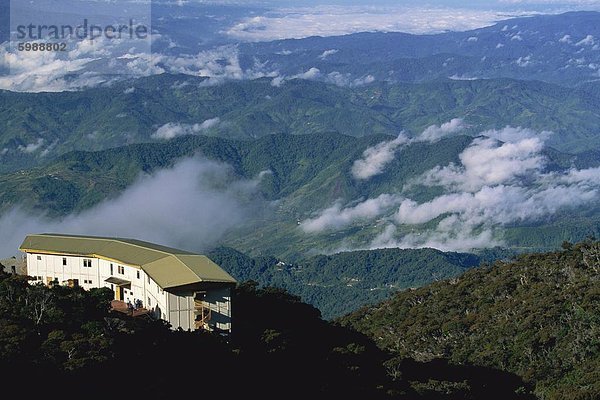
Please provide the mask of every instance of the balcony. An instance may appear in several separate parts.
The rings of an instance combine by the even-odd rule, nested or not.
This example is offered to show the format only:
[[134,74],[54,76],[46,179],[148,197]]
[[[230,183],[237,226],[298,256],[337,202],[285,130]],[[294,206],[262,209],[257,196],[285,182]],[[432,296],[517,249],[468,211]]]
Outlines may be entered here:
[[139,308],[129,308],[127,304],[123,301],[119,300],[111,300],[111,311],[119,312],[129,316],[135,317],[146,316],[151,316],[151,311],[143,307]]

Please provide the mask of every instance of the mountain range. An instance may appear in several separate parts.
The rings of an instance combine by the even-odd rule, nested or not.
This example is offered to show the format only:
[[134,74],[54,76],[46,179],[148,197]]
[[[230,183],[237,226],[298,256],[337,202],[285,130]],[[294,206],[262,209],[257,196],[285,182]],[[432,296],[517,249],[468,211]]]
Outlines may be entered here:
[[205,79],[179,75],[160,75],[107,87],[74,92],[44,93],[19,93],[0,90],[0,142],[1,172],[7,172],[39,164],[72,150],[99,150],[141,142],[160,141],[187,133],[248,140],[270,135],[334,132],[356,137],[380,134],[397,136],[402,130],[414,135],[433,124],[440,124],[455,118],[463,118],[469,127],[465,132],[474,135],[486,130],[502,128],[508,125],[553,132],[547,143],[562,151],[573,152],[599,151],[597,137],[600,120],[600,83],[574,89],[540,82],[519,81],[506,79],[467,81],[449,80],[416,84],[375,83],[359,88],[340,87],[332,84],[296,79],[276,87],[267,79],[227,83],[216,86],[203,86]]

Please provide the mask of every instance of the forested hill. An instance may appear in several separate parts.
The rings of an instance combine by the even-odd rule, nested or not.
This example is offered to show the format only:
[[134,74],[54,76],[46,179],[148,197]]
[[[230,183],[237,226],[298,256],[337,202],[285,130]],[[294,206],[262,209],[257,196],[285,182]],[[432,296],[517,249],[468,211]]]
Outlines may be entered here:
[[563,151],[578,152],[598,148],[597,127],[599,123],[600,85],[591,83],[582,88],[566,88],[542,82],[499,79],[467,81],[443,80],[414,84],[380,82],[358,87],[344,87],[314,81],[295,79],[277,87],[268,79],[226,83],[218,86],[203,86],[203,78],[166,74],[77,92],[45,93],[18,93],[0,90],[0,173],[30,167],[73,150],[99,150],[148,141],[160,141],[186,132],[227,138],[252,139],[273,134],[318,134],[331,131],[357,137],[380,134],[397,136],[402,130],[417,135],[430,125],[443,123],[455,118],[462,118],[473,128],[467,133],[478,134],[484,130],[501,128],[508,125],[556,132],[549,140],[549,144]]
[[470,270],[458,278],[437,282],[422,288],[399,293],[389,300],[375,306],[365,307],[342,319],[343,325],[352,327],[374,339],[380,347],[395,353],[400,358],[410,357],[420,361],[428,361],[441,358],[457,364],[470,364],[491,367],[515,373],[534,385],[536,394],[542,399],[599,399],[600,394],[600,243],[588,241],[577,245],[565,243],[563,251],[541,254],[520,256],[516,261],[508,263],[499,262],[490,267]]
[[[487,368],[472,367],[466,368],[437,364],[409,362],[389,375],[386,363],[390,356],[363,335],[320,319],[318,311],[282,290],[274,288],[258,289],[251,283],[241,284],[234,292],[235,310],[232,335],[226,340],[216,333],[173,331],[162,321],[133,318],[107,310],[113,294],[108,288],[86,291],[81,288],[29,286],[23,277],[9,275],[0,271],[0,373],[5,391],[27,390],[29,396],[42,397],[55,387],[62,399],[78,399],[86,392],[85,399],[106,399],[115,394],[135,391],[136,396],[151,399],[208,397],[279,399],[333,398],[398,399],[431,399],[430,393],[437,399],[454,399],[458,392],[462,398],[475,400],[499,394],[507,398],[528,399],[527,393],[516,395],[517,390],[526,392],[527,388],[519,378],[511,374]],[[461,379],[458,390],[450,392],[445,388],[455,386],[453,380]],[[433,378],[438,383],[434,386],[443,390],[429,389]]]
[[600,37],[600,13],[583,11],[554,15],[550,14],[532,15],[503,21],[478,29],[458,32],[450,31],[438,34],[417,35],[398,32],[364,32],[347,35],[323,37],[315,36],[302,39],[287,39],[268,42],[246,43],[240,46],[244,61],[250,65],[257,59],[271,69],[275,69],[289,76],[302,73],[312,68],[317,68],[321,76],[340,79],[360,78],[368,74],[376,80],[388,80],[408,82],[420,82],[446,78],[465,79],[507,77],[524,80],[540,80],[571,86],[586,86],[597,79],[597,64],[599,56],[593,39]]
[[[42,395],[57,382],[69,382],[69,389],[60,395],[64,398],[75,398],[95,380],[111,383],[98,386],[88,398],[105,398],[116,390],[127,391],[136,383],[137,393],[149,398],[198,396],[199,385],[203,395],[220,395],[227,386],[227,395],[278,398],[284,393],[290,398],[438,399],[531,399],[533,389],[540,399],[597,399],[600,394],[599,302],[600,242],[566,245],[563,252],[521,256],[517,261],[469,270],[459,277],[400,293],[376,307],[366,307],[333,323],[322,320],[317,309],[276,287],[259,288],[252,282],[241,283],[234,292],[233,334],[226,342],[220,335],[197,332],[171,331],[164,322],[129,317],[107,310],[113,294],[108,288],[88,290],[58,286],[28,285],[25,277],[0,273],[0,371],[6,391],[24,387],[34,375],[37,384],[27,389],[29,394]],[[151,365],[182,366],[155,371]]]
[[287,263],[272,257],[250,257],[232,249],[220,247],[209,253],[210,258],[224,268],[239,281],[253,280],[264,286],[273,286],[283,288],[319,309],[325,319],[334,318],[348,313],[364,305],[384,300],[397,291],[413,287],[419,287],[431,282],[459,275],[468,269],[479,265],[480,258],[472,254],[448,252],[447,253],[432,249],[382,249],[366,251],[346,252],[328,256],[322,255],[308,258],[295,263]]

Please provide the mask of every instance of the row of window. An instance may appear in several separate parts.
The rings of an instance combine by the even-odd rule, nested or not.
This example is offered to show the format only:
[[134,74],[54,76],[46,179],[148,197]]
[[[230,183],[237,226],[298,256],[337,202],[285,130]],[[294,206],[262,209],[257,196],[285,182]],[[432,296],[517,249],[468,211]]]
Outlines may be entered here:
[[[92,267],[92,259],[83,259],[83,267],[89,268]],[[118,274],[124,275],[125,271],[124,266],[118,265],[117,270]],[[110,274],[113,275],[114,273],[114,269],[113,263],[110,263]],[[62,261],[63,266],[67,266],[67,258],[63,256]],[[139,269],[136,272],[136,279],[140,279],[141,275]],[[159,294],[163,294],[163,290],[157,285],[157,291]],[[147,276],[148,284],[150,284],[151,280],[149,276]],[[39,254],[36,259],[40,260],[43,258]],[[87,283],[84,279],[84,283]],[[91,281],[88,282],[91,284]],[[40,279],[41,281],[41,276]]]
[[[92,267],[92,260],[90,259],[83,259],[83,267]],[[62,265],[65,266],[67,265],[67,259],[68,258],[64,257],[62,259]],[[37,260],[40,261],[42,260],[42,256],[41,255],[37,255]]]

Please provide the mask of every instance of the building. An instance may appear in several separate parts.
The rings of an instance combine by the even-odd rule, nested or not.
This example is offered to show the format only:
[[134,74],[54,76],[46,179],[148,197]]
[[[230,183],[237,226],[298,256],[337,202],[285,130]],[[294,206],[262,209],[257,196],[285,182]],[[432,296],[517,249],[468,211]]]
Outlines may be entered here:
[[155,317],[168,321],[174,329],[180,328],[187,330],[204,329],[231,332],[231,292],[236,283],[234,278],[205,256],[132,239],[97,237],[51,234],[28,235],[19,249],[26,253],[27,274],[37,281],[48,285],[57,284],[80,286],[86,289],[106,287],[114,290],[116,302],[136,304],[151,311]]

